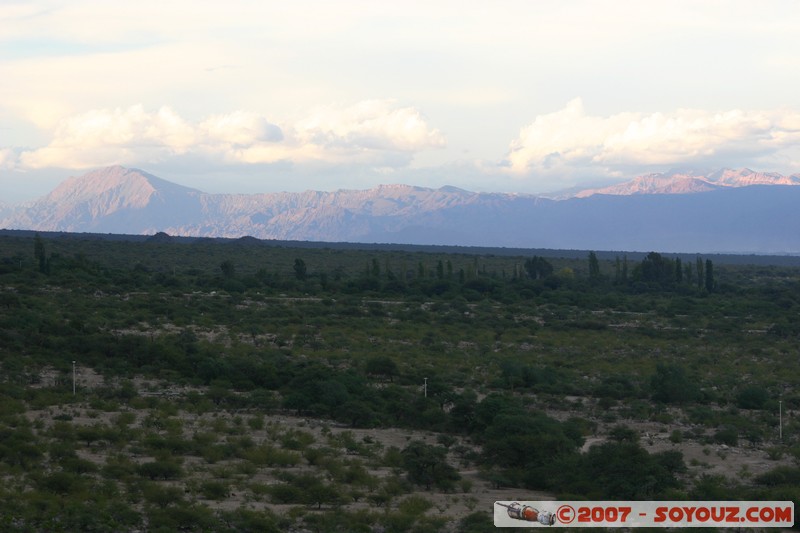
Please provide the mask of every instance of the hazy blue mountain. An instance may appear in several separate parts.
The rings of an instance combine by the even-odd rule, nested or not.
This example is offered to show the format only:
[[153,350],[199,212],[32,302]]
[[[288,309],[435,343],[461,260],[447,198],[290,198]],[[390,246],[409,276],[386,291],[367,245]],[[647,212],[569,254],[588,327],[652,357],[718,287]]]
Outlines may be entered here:
[[380,242],[507,247],[682,252],[775,253],[800,254],[800,177],[740,170],[725,170],[703,174],[679,173],[645,176],[604,189],[596,189],[561,200],[518,194],[476,193],[452,187],[433,189],[403,185],[386,185],[367,190],[311,191],[297,193],[243,194],[209,194],[177,185],[137,169],[109,167],[67,180],[48,195],[1,218],[0,228],[48,231],[143,234],[165,232],[171,235],[222,237],[251,236],[262,239],[305,240],[336,242]]

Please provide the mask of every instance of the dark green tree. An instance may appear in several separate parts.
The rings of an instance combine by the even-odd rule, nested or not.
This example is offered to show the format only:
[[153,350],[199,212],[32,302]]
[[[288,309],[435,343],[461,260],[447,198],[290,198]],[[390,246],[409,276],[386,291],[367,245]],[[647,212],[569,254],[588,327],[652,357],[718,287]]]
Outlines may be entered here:
[[379,376],[386,378],[391,382],[398,373],[398,369],[397,365],[393,359],[387,356],[375,356],[368,358],[365,364],[365,371],[368,375]]
[[648,283],[658,283],[664,285],[669,285],[674,282],[675,276],[672,261],[656,252],[650,252],[642,261],[638,267],[636,273],[638,278],[642,281]]
[[47,269],[47,265],[46,252],[44,242],[40,235],[37,233],[34,238],[34,256],[38,264],[40,272],[45,273]]
[[233,278],[235,275],[235,267],[234,263],[230,260],[225,260],[220,264],[220,268],[222,272],[224,277],[229,278]]
[[540,279],[549,276],[553,273],[553,266],[545,259],[541,257],[535,256],[528,259],[524,262],[524,267],[530,278],[535,279]]
[[704,266],[702,258],[698,256],[696,259],[696,263],[697,283],[698,289],[702,289],[705,282]]
[[300,258],[296,258],[294,261],[294,265],[293,267],[296,279],[302,281],[306,279],[307,275],[307,269],[306,264],[304,260]]
[[628,266],[627,255],[623,255],[622,267],[621,280],[623,283],[627,283],[628,279]]
[[615,425],[609,432],[609,439],[618,442],[630,442],[635,443],[639,442],[639,435],[637,431],[625,425]]
[[700,396],[700,389],[693,379],[687,374],[683,367],[672,364],[659,363],[656,368],[656,372],[651,379],[652,398],[656,401],[674,404],[683,404],[697,400]]
[[682,455],[678,452],[665,452],[651,455],[637,443],[625,440],[618,442],[608,442],[598,446],[592,446],[586,455],[579,457],[583,467],[579,469],[586,482],[593,486],[588,490],[593,497],[615,499],[651,499],[663,494],[666,489],[679,487],[681,482],[673,475],[686,470]]
[[446,448],[439,446],[434,446],[415,440],[410,443],[402,452],[403,464],[407,472],[408,478],[412,483],[424,485],[428,491],[434,485],[441,489],[449,490],[460,477],[458,473],[446,460]]
[[741,408],[746,409],[762,409],[767,401],[769,400],[769,393],[764,387],[756,385],[751,385],[740,390],[736,397],[736,405]]
[[458,533],[483,533],[495,529],[493,520],[491,516],[485,512],[479,511],[475,511],[461,519],[458,526]]
[[691,262],[687,262],[684,266],[684,276],[685,280],[688,285],[692,285],[693,268],[692,267]]
[[373,426],[376,419],[376,415],[369,404],[363,401],[357,400],[348,400],[336,409],[336,419],[345,421],[352,427],[369,427]]
[[705,263],[705,287],[708,292],[712,292],[714,290],[715,286],[713,267],[713,262],[708,258]]
[[594,251],[590,251],[588,257],[589,277],[590,281],[594,282],[599,281],[600,277],[600,268],[598,259]]
[[157,479],[178,479],[183,475],[183,471],[180,465],[175,462],[167,460],[156,460],[156,461],[140,464],[137,468],[137,473],[152,480]]
[[[562,423],[541,413],[531,413],[520,410],[512,412],[504,411],[497,415],[483,433],[484,445],[484,456],[489,463],[510,468],[521,468],[529,472],[546,470],[547,465],[557,457],[573,454],[582,443],[581,437],[576,441],[564,434]],[[514,476],[523,474],[518,472],[509,474]]]
[[397,279],[397,277],[391,267],[388,257],[384,259],[384,268],[385,276],[387,280],[393,280]]

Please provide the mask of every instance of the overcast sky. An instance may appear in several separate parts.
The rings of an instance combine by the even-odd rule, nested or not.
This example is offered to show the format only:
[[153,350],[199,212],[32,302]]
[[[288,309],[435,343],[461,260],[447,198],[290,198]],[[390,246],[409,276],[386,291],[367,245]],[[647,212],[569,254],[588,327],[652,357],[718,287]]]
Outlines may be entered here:
[[435,187],[447,184],[479,191],[547,192],[579,185],[603,183],[673,168],[746,167],[790,173],[800,172],[800,1],[764,1],[486,0],[364,1],[148,0],[0,0],[0,203],[41,196],[66,177],[111,164],[142,168],[161,177],[209,192],[267,192],[285,190],[366,188],[382,183],[405,183]]

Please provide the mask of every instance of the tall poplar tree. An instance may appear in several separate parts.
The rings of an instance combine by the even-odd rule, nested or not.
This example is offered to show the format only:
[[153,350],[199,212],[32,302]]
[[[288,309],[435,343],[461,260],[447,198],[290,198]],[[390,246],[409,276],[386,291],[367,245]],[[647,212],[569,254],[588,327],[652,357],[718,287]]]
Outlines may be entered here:
[[38,263],[39,269],[42,273],[46,272],[47,268],[46,254],[44,242],[40,235],[37,233],[34,238],[34,254],[35,258]]
[[705,279],[704,271],[704,267],[702,258],[698,256],[696,260],[697,280],[698,289],[702,289]]
[[592,281],[598,281],[600,277],[600,269],[599,262],[596,255],[594,251],[590,251],[588,256],[589,268],[589,279]]
[[708,258],[705,263],[705,287],[708,292],[713,292],[715,284],[714,280],[713,265],[712,261]]

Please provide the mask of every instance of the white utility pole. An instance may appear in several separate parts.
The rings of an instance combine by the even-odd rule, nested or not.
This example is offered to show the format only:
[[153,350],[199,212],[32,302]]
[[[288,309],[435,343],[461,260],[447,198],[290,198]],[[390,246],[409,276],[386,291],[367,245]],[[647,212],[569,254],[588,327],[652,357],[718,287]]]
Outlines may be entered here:
[[783,401],[779,400],[779,438],[782,443],[782,402]]
[[424,388],[423,386],[424,393],[424,397],[427,398],[427,382],[428,378],[426,376],[424,379]]
[[76,361],[72,360],[72,367],[73,395],[77,394],[76,393]]

